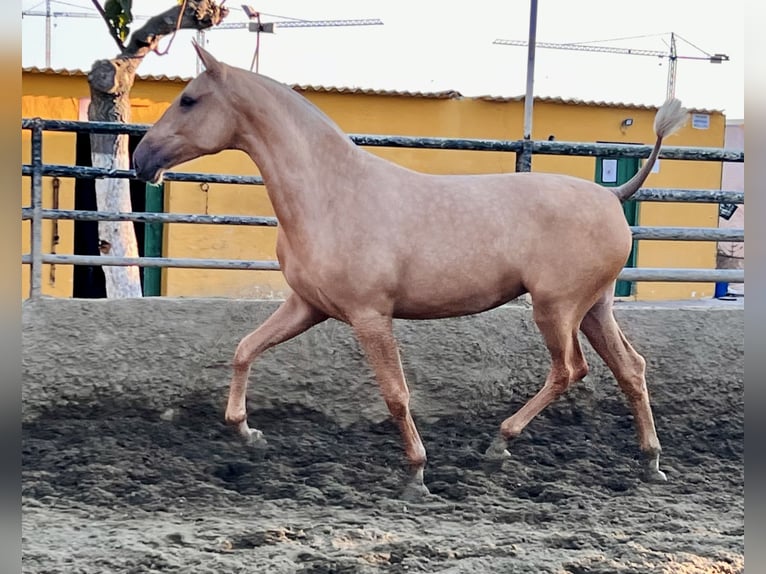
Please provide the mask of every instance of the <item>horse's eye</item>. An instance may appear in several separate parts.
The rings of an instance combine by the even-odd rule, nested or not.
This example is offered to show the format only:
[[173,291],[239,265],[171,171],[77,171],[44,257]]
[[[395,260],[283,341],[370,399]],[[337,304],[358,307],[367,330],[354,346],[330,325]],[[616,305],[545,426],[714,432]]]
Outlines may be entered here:
[[190,107],[195,104],[196,100],[193,98],[187,95],[183,95],[180,100],[180,106],[183,107]]

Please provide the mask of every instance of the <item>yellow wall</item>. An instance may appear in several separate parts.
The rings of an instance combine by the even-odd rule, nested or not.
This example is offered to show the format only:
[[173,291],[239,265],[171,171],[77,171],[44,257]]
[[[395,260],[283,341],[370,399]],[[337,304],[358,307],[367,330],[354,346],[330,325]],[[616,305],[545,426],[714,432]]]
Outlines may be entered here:
[[[602,108],[595,114],[593,108],[550,103],[536,104],[533,128],[533,139],[545,139],[552,134],[560,141],[603,141],[617,143],[653,143],[655,138],[653,131],[654,110]],[[686,241],[654,241],[642,240],[637,243],[637,267],[716,268],[716,244],[712,242]],[[699,189],[720,189],[722,165],[716,162],[669,160],[660,160],[659,172],[649,175],[644,187]],[[718,204],[696,204],[639,202],[638,226],[718,227]],[[636,286],[635,299],[647,300],[678,299],[709,297],[714,293],[714,283],[638,282]],[[693,129],[689,123],[663,143],[670,146],[724,147],[725,117],[721,114],[712,114],[708,130]],[[546,156],[535,155],[533,161],[533,171],[559,171],[592,180],[595,175],[595,162],[593,158]],[[633,118],[634,124],[623,131],[619,126],[626,117]]]
[[[523,127],[523,102],[456,98],[445,99],[312,91],[303,93],[349,133],[357,133],[500,139],[520,139]],[[553,134],[558,141],[653,143],[654,110],[601,107],[544,101],[535,104],[533,139],[546,139]],[[275,228],[174,224],[165,226],[163,244],[164,256],[264,260],[274,260]],[[280,272],[261,271],[175,269],[163,269],[162,295],[180,296],[284,297],[288,289]],[[274,216],[264,187],[169,182],[165,183],[165,209],[169,212]],[[430,173],[466,173],[511,172],[515,170],[515,153],[383,148],[367,148],[371,152],[408,167]],[[86,77],[29,72],[23,74],[22,117],[77,119],[78,99],[89,97]],[[637,265],[647,267],[715,267],[715,244],[707,242],[640,241]],[[641,203],[638,224],[657,226],[717,226],[717,204]],[[646,187],[720,188],[721,166],[715,162],[661,161],[659,173],[650,175]],[[137,80],[132,93],[132,122],[152,124],[185,85],[179,81]],[[180,165],[178,171],[241,174],[258,174],[251,160],[241,152],[229,151]],[[689,124],[665,143],[669,146],[723,147],[725,117],[713,113],[709,130],[694,130]],[[714,284],[638,283],[638,299],[668,299],[712,296]],[[592,180],[595,176],[595,158],[534,155],[532,170],[567,173]],[[74,134],[47,134],[44,144],[46,162],[74,164]],[[44,286],[46,295],[71,296],[71,266],[58,266],[55,286]],[[72,253],[72,223],[61,221],[59,253]],[[73,180],[62,179],[62,208],[73,209]],[[619,127],[625,117],[633,117],[634,124],[623,132]],[[25,163],[29,161],[28,131],[24,140]],[[28,252],[28,229],[25,225],[25,248]],[[49,237],[42,242],[46,249],[50,244]],[[24,273],[26,294],[28,272]],[[24,201],[28,204],[28,183]]]
[[[275,260],[276,227],[175,224],[166,226],[163,240],[165,255],[169,257],[212,258],[254,260]],[[163,294],[171,296],[227,296],[251,298],[284,297],[289,291],[281,273],[273,271],[256,271],[199,269],[193,270],[173,268],[163,270]],[[164,208],[169,212],[220,215],[244,215],[275,216],[264,186],[254,186],[223,184],[203,184],[183,182],[167,182]],[[248,157],[241,152],[227,151],[211,157],[195,160],[178,167],[177,171],[192,171],[250,175],[257,171]]]
[[[51,97],[43,96],[23,96],[21,109],[23,118],[38,116],[48,118],[76,120],[78,113],[78,99],[70,97],[56,96]],[[43,220],[43,230],[42,245],[45,253],[71,254],[73,250],[74,228],[73,221],[59,220]],[[76,149],[75,145],[76,135],[69,133],[43,132],[43,163],[74,165]],[[44,265],[42,277],[42,293],[47,296],[68,297],[72,296],[73,280],[73,267],[69,265]],[[74,210],[74,178],[59,178],[59,209]],[[54,207],[54,189],[53,178],[45,177],[43,181],[43,208],[50,209]],[[31,131],[22,129],[22,161],[26,164],[31,163]],[[22,253],[28,254],[31,250],[31,221],[22,221]],[[22,177],[22,206],[31,206],[31,177]],[[22,294],[25,298],[29,294],[30,278],[30,266],[22,265]],[[54,235],[58,235],[58,244],[53,246]]]

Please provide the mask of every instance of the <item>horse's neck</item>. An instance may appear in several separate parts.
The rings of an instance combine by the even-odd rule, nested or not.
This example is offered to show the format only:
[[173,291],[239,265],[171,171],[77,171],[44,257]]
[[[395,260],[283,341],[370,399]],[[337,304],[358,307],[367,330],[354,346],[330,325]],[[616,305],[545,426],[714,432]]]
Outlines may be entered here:
[[263,97],[253,104],[254,114],[248,118],[251,127],[244,127],[245,138],[242,147],[259,167],[280,224],[287,230],[291,228],[302,228],[322,219],[328,204],[328,195],[349,188],[339,180],[354,177],[355,168],[361,161],[362,152],[336,125],[317,108],[287,87],[264,78],[258,78],[259,89],[254,90],[253,98]]

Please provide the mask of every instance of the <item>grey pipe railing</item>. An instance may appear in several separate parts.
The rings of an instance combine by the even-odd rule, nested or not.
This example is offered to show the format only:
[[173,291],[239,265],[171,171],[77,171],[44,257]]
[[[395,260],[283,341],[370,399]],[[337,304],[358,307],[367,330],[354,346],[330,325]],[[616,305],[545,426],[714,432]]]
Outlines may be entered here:
[[[149,129],[150,125],[107,122],[91,122],[33,119],[24,118],[21,128],[31,130],[31,163],[22,165],[22,175],[31,177],[31,206],[22,208],[22,219],[31,221],[31,253],[21,255],[22,263],[30,265],[30,297],[40,297],[42,284],[42,264],[101,265],[219,269],[279,270],[279,262],[270,260],[256,261],[219,259],[149,257],[127,258],[122,257],[49,254],[42,253],[42,224],[43,220],[112,221],[241,225],[275,227],[279,224],[274,217],[226,215],[160,213],[115,213],[96,211],[44,209],[42,205],[42,177],[67,177],[85,179],[116,178],[136,178],[135,170],[110,170],[94,167],[44,164],[42,160],[43,131],[86,133],[118,133],[141,136]],[[405,148],[511,152],[517,155],[517,171],[529,171],[533,154],[593,157],[649,157],[651,146],[639,145],[517,140],[503,140],[350,134],[350,139],[360,146]],[[625,268],[619,278],[627,281],[698,282],[744,282],[744,270],[699,269]],[[744,228],[670,227],[631,226],[634,240],[717,241],[744,242]],[[634,201],[735,204],[744,204],[744,191],[662,188],[642,188],[634,197]],[[661,149],[660,158],[696,161],[744,162],[744,151],[710,148],[668,146]],[[164,175],[167,181],[248,185],[264,185],[262,177],[227,174],[168,172]]]

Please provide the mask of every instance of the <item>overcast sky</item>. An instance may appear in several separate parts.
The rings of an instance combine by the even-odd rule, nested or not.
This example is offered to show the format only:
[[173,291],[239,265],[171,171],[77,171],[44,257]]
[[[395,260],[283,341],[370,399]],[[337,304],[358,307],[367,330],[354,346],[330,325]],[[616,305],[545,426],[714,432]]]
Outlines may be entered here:
[[[274,34],[261,34],[259,71],[287,83],[420,91],[456,90],[467,96],[485,95],[512,96],[525,94],[527,47],[493,45],[495,39],[527,40],[529,29],[530,0],[475,0],[471,2],[424,0],[264,0],[252,5],[261,12],[263,21],[380,18],[383,26],[303,28],[281,28]],[[576,43],[667,52],[670,32],[677,34],[676,95],[689,107],[720,109],[731,119],[744,118],[744,0],[644,0],[635,3],[622,0],[538,0],[537,42]],[[660,105],[665,98],[668,66],[667,58],[537,48],[534,87],[537,95]],[[99,19],[57,17],[52,28],[51,67],[88,70],[95,59],[115,55],[116,47]],[[193,76],[197,67],[191,43],[194,32],[178,32],[166,56],[151,55],[142,63],[139,73]],[[206,33],[206,46],[219,60],[250,69],[257,35],[245,30],[214,30]],[[22,20],[22,61],[24,66],[45,66],[45,18],[25,15]],[[172,6],[176,0],[133,0],[135,16],[152,15]],[[96,14],[89,0],[68,0],[50,4],[54,11]],[[707,54],[725,53],[731,60],[720,64],[681,58],[685,56],[703,57]],[[227,23],[247,20],[239,4],[229,2],[231,10]],[[46,0],[22,0],[23,11],[44,11]]]

